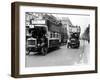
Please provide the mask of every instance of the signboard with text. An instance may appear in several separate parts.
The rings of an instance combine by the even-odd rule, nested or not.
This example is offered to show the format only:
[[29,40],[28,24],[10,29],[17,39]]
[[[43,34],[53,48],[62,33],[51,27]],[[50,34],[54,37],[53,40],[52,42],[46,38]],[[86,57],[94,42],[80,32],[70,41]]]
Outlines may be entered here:
[[42,24],[46,24],[46,20],[41,20],[43,19],[39,20],[31,20],[31,24],[40,24],[38,25]]

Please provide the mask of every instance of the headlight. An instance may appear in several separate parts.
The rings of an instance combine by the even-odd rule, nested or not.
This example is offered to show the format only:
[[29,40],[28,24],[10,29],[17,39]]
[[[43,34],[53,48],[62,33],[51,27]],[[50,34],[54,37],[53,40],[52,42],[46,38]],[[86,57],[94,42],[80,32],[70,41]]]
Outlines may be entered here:
[[68,41],[69,42],[70,42],[69,38]]
[[40,46],[40,44],[37,45]]

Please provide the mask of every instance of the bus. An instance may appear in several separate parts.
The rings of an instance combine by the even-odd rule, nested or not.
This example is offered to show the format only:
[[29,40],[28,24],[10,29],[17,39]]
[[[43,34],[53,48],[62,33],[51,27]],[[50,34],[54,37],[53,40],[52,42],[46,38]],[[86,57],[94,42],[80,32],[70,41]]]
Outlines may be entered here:
[[80,26],[71,26],[69,30],[69,34],[70,34],[68,37],[67,47],[70,48],[79,48],[80,46],[80,34],[81,30]]
[[30,26],[32,27],[29,28],[31,35],[31,37],[29,38],[27,38],[26,42],[26,46],[28,54],[30,54],[30,52],[39,52],[43,54],[41,55],[46,55],[48,53],[48,49],[50,48],[54,48],[55,47],[59,48],[61,41],[61,33],[60,35],[61,24],[57,23],[58,22],[54,23],[48,20],[42,19],[38,19],[36,20],[31,20],[31,25]]

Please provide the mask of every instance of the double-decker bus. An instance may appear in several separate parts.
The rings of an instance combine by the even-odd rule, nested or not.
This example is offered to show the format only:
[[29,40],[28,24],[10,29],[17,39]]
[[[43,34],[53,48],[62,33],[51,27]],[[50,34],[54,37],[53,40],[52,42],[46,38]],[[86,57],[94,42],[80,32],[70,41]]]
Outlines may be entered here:
[[29,38],[27,38],[27,42],[26,42],[28,54],[30,54],[30,52],[40,52],[44,55],[46,55],[48,51],[49,48],[58,47],[60,46],[61,38],[60,30],[61,26],[61,24],[56,23],[58,24],[53,23],[48,20],[42,19],[37,19],[35,20],[31,20],[31,26],[33,26],[29,28],[30,31],[32,36]]

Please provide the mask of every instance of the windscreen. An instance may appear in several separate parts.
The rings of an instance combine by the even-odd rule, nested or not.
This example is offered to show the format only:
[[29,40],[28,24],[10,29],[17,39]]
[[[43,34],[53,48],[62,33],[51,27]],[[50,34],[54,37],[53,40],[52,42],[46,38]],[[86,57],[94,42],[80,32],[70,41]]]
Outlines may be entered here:
[[32,31],[32,37],[35,38],[40,38],[47,33],[46,28],[47,27],[39,26],[35,26]]

